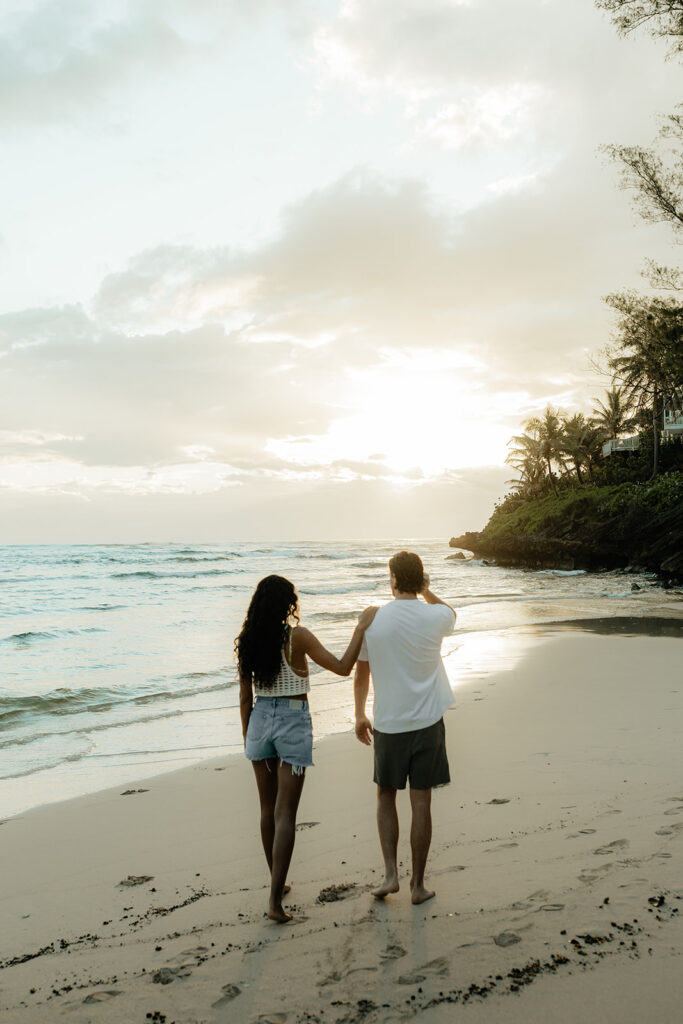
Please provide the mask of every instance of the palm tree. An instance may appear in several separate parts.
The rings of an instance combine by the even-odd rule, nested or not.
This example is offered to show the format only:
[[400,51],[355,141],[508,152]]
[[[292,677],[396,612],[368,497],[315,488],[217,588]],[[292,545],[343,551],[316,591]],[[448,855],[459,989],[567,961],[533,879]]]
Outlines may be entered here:
[[545,462],[541,453],[540,443],[537,437],[525,433],[514,437],[510,440],[511,449],[505,461],[514,467],[519,474],[520,479],[516,481],[508,481],[518,493],[526,497],[533,497],[542,493],[546,482],[546,475]]
[[581,465],[588,460],[587,442],[591,426],[582,413],[577,413],[570,417],[564,417],[561,424],[562,428],[561,449],[563,454],[567,456],[573,464],[579,484],[584,482],[581,472]]
[[632,429],[634,425],[634,420],[632,414],[632,404],[627,396],[625,388],[613,386],[605,395],[606,403],[596,400],[596,405],[593,410],[593,422],[605,432],[606,438],[616,438]]
[[531,418],[525,425],[525,430],[538,439],[540,455],[547,467],[548,477],[555,495],[558,493],[552,468],[553,460],[559,465],[562,472],[566,469],[562,460],[562,428],[560,410],[554,410],[549,404],[545,410],[543,416]]
[[604,429],[591,418],[587,420],[587,427],[583,444],[587,469],[590,478],[592,478],[594,469],[599,462],[602,456],[602,446],[605,440],[605,434]]

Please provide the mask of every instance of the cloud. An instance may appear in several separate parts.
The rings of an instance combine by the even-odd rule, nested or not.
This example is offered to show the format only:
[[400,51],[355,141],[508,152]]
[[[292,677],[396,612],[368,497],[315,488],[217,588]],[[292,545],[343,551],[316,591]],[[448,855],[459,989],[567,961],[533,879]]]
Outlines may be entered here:
[[[569,160],[545,176],[462,213],[444,210],[424,186],[357,170],[286,209],[278,237],[254,249],[164,246],[136,255],[125,269],[106,276],[87,311],[81,305],[20,311],[0,317],[0,376],[6,396],[1,419],[6,452],[23,450],[30,479],[73,485],[194,491],[263,478],[423,480],[480,463],[503,462],[506,441],[523,417],[548,400],[572,406],[582,401],[589,372],[588,355],[605,341],[608,320],[599,297],[629,274],[635,235],[624,222],[619,193],[586,187]],[[439,445],[435,447],[419,410],[426,400]],[[27,439],[40,439],[40,457],[26,455]],[[473,424],[475,447],[465,424]]]
[[[323,119],[340,110],[354,113],[353,131],[382,134],[383,164],[358,160],[354,137],[341,165],[320,153],[320,170],[291,186],[276,229],[267,235],[232,244],[203,244],[169,217],[168,244],[155,226],[151,245],[116,263],[95,252],[103,277],[90,301],[30,308],[0,315],[0,475],[4,495],[49,493],[109,510],[144,497],[181,525],[183,495],[200,499],[213,523],[227,510],[257,532],[269,516],[293,531],[297,513],[350,524],[352,502],[373,503],[372,521],[417,513],[428,495],[442,518],[454,495],[478,508],[511,473],[502,464],[507,436],[547,401],[576,409],[599,389],[588,362],[608,337],[610,321],[600,295],[639,282],[638,270],[643,252],[666,261],[669,249],[659,228],[634,227],[629,203],[596,153],[597,142],[652,134],[652,110],[670,91],[669,69],[652,76],[653,50],[619,40],[591,5],[521,0],[506,5],[487,0],[347,0],[339,4],[147,0],[137,3],[43,0],[3,14],[0,48],[0,116],[16,124],[84,118],[136,96],[221,55],[229,86],[229,60],[243,38],[261,46],[254,27],[293,34],[292,67],[309,69]],[[194,181],[176,196],[209,220],[216,211],[193,205],[201,186]],[[309,124],[283,120],[282,149],[290,136],[321,126],[314,116]],[[287,101],[301,102],[299,78]],[[277,154],[277,169],[289,167],[287,152]]]
[[95,112],[99,106],[126,93],[130,87],[176,73],[179,67],[190,59],[222,59],[238,45],[242,31],[257,28],[263,16],[280,17],[295,36],[308,21],[306,0],[288,0],[287,5],[279,5],[273,0],[137,0],[133,4],[117,0],[28,0],[5,10],[0,17],[0,118],[7,125],[20,126],[32,121],[69,122]]

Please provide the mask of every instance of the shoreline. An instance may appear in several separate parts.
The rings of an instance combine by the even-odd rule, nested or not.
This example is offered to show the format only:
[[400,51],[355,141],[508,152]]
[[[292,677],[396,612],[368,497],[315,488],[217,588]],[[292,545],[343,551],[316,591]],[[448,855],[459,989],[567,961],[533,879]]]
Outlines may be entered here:
[[[258,810],[252,772],[243,758],[225,757],[21,814],[0,826],[0,848],[7,868],[0,879],[0,1011],[7,1024],[60,1020],[66,1011],[75,1022],[137,1020],[154,1011],[179,1024],[259,1018],[295,1023],[333,1021],[452,1020],[452,1004],[465,1004],[472,1019],[527,1021],[533,1019],[573,1020],[584,993],[600,988],[603,1022],[642,1020],[647,999],[652,1020],[667,1024],[681,997],[683,891],[677,866],[683,832],[683,758],[678,740],[683,688],[678,683],[681,641],[670,637],[608,635],[581,631],[528,638],[516,659],[458,687],[456,707],[446,718],[453,784],[434,793],[434,837],[428,872],[437,899],[414,909],[407,898],[407,796],[400,798],[402,892],[380,904],[367,895],[380,870],[369,752],[347,733],[319,740],[303,794],[291,876],[294,924],[279,928],[264,920],[266,870],[258,838]],[[623,978],[626,970],[638,973],[638,991]],[[569,1007],[563,1018],[558,993]]]
[[[444,661],[456,695],[463,683],[481,678],[502,667],[514,664],[533,640],[571,629],[590,632],[639,633],[646,635],[676,635],[677,623],[683,623],[683,602],[679,595],[654,588],[639,593],[615,594],[593,600],[584,595],[533,599],[523,594],[501,601],[499,594],[489,600],[471,600],[458,606],[458,628],[444,643]],[[214,753],[202,754],[202,745],[139,753],[145,756],[157,755],[154,760],[118,764],[114,782],[101,782],[107,760],[117,754],[95,758],[95,766],[86,761],[70,762],[46,770],[3,780],[4,794],[0,820],[7,820],[31,810],[106,791],[113,786],[125,789],[143,781],[222,758],[242,756],[242,743],[234,740],[239,734],[239,708],[237,703],[213,710],[202,707],[200,713],[213,714],[212,735],[226,735],[225,742],[208,746]],[[340,680],[333,676],[321,686],[314,673],[311,704],[316,742],[333,735],[342,735],[353,727],[353,698],[351,678]],[[36,794],[28,801],[21,791],[33,787]]]

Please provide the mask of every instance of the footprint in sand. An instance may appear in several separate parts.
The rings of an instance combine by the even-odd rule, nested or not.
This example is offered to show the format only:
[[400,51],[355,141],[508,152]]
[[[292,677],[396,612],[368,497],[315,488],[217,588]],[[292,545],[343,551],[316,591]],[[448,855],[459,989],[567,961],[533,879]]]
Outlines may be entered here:
[[598,848],[593,851],[594,855],[602,856],[606,855],[610,855],[626,848],[630,845],[626,839],[619,839]]
[[465,865],[452,865],[454,866],[439,869],[430,873],[433,875],[440,875],[463,871],[467,869]]
[[288,1018],[288,1013],[266,1013],[268,1014],[263,1014],[256,1018],[256,1024],[285,1024]]
[[120,990],[100,990],[90,994],[83,999],[83,1004],[93,1004],[105,1002],[121,994]]
[[296,825],[296,831],[306,830],[314,827],[320,824],[320,823],[316,821],[310,822],[301,822]]
[[486,803],[490,805],[502,805],[506,804],[510,802],[510,798],[494,798]]
[[538,890],[531,894],[523,900],[516,901],[511,904],[512,909],[521,910],[528,910],[533,908],[534,901],[539,900],[547,900],[549,896],[548,892],[544,890]]
[[417,984],[425,980],[430,976],[443,976],[448,972],[449,966],[449,960],[445,957],[439,957],[419,967],[414,971],[398,977],[398,984],[405,985],[410,985]]
[[189,967],[183,965],[176,967],[167,967],[161,968],[152,974],[152,982],[164,985],[170,984],[178,978],[184,978],[191,974]]
[[674,835],[683,830],[683,822],[679,822],[669,826],[660,829],[655,832],[655,835],[662,836]]
[[589,883],[596,881],[613,867],[613,863],[612,862],[602,865],[598,868],[584,869],[578,877],[579,881]]
[[488,848],[485,852],[494,852],[500,850],[514,848],[520,845],[516,842],[510,842],[497,845],[498,846]]
[[126,879],[122,880],[118,883],[118,886],[123,887],[132,887],[141,885],[153,880],[155,876],[135,876],[129,875]]
[[667,816],[671,816],[676,815],[683,813],[683,806],[678,806],[680,807],[675,807],[668,810],[663,813]]
[[223,995],[215,1002],[212,1005],[213,1008],[219,1008],[225,1006],[242,993],[241,990],[237,985],[231,984],[225,984],[222,988]]
[[197,961],[201,961],[205,960],[210,951],[208,947],[202,946],[198,946],[191,949],[186,950],[171,959],[168,963],[173,963],[182,967],[192,967],[197,965]]
[[137,794],[142,793],[149,792],[149,789],[130,789],[122,792],[120,795],[124,796]]
[[335,902],[346,898],[350,896],[356,888],[356,883],[343,883],[329,886],[320,891],[316,899],[317,903]]
[[505,931],[496,936],[492,937],[495,944],[501,947],[507,947],[518,943],[522,941],[521,937],[517,934],[513,932]]
[[380,957],[386,960],[397,959],[406,955],[406,950],[399,945],[391,944],[393,945],[388,945],[384,951],[380,953]]

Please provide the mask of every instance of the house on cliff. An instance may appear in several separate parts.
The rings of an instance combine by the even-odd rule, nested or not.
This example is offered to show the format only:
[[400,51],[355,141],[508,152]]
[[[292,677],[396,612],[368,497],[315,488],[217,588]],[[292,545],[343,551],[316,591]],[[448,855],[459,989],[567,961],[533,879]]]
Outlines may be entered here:
[[665,437],[679,436],[683,436],[683,389],[675,392],[672,397],[665,402],[663,416],[663,429]]
[[[664,440],[676,437],[683,437],[683,389],[677,389],[664,403],[662,419],[662,436]],[[603,458],[615,452],[622,451],[633,451],[638,450],[640,442],[639,434],[624,438],[612,438],[606,441],[602,447]]]

